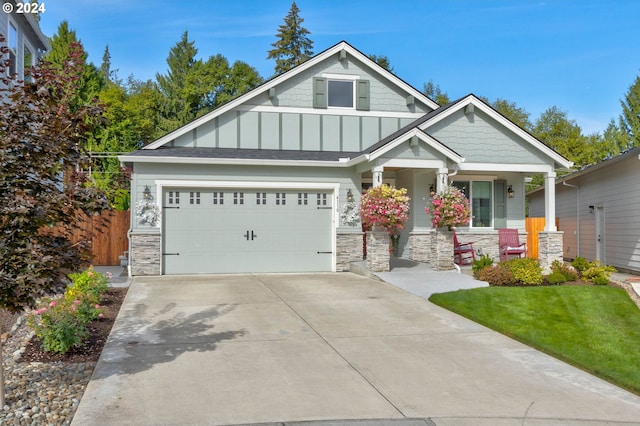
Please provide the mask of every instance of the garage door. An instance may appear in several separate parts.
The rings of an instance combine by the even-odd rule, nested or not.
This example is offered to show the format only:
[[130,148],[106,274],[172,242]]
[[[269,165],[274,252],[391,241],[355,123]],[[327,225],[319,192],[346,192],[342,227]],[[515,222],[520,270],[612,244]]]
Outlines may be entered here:
[[332,191],[280,190],[212,188],[164,188],[163,193],[163,269],[165,274],[329,271],[333,270],[333,220]]

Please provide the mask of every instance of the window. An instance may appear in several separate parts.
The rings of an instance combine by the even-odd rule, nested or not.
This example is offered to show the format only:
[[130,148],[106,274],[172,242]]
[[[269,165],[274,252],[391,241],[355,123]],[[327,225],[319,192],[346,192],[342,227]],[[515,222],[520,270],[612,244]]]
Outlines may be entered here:
[[169,191],[168,194],[168,204],[180,204],[180,193],[178,192]]
[[259,205],[266,205],[266,199],[267,201],[266,194],[266,193],[262,192],[264,193],[256,193],[256,204]]
[[317,196],[317,206],[326,206],[327,204],[327,194],[322,194],[318,193]]
[[234,197],[233,204],[236,205],[243,205],[244,203],[244,193],[242,192],[234,192],[233,199]]
[[460,190],[469,198],[471,210],[471,214],[470,227],[489,227],[493,226],[493,185],[492,181],[453,181],[452,185]]
[[22,72],[23,78],[27,83],[31,82],[32,80],[31,76],[29,76],[27,70],[34,65],[33,60],[33,55],[31,51],[27,45],[25,44],[23,52],[24,56],[23,57],[23,68]]
[[327,80],[327,88],[328,96],[327,101],[328,107],[353,108],[354,104],[354,81],[336,80]]
[[322,76],[313,78],[313,108],[338,108],[362,110],[370,110],[369,89],[369,80],[360,79],[359,76],[336,74]]
[[276,205],[285,205],[286,203],[286,194],[284,193],[276,193]]
[[224,193],[222,192],[213,192],[213,204],[216,205],[223,205],[224,203]]
[[190,204],[195,204],[199,205],[200,203],[200,192],[190,192]]
[[10,22],[9,25],[8,46],[10,50],[9,53],[9,60],[10,62],[8,70],[8,74],[11,75],[15,74],[17,71],[17,63],[18,41],[18,35],[16,27]]
[[298,193],[298,205],[308,205],[308,193]]

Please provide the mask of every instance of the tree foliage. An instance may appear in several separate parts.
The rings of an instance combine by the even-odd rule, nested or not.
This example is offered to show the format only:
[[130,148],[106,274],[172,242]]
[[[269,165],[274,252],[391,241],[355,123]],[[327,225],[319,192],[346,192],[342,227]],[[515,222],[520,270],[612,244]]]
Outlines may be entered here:
[[450,103],[450,99],[446,92],[443,92],[440,87],[440,86],[434,83],[433,80],[429,80],[428,82],[423,84],[423,93],[438,104],[442,106]]
[[[104,196],[98,191],[85,185],[81,174],[76,172],[88,160],[84,150],[86,136],[92,133],[102,109],[95,103],[78,104],[77,94],[82,84],[83,48],[76,42],[70,42],[67,60],[62,62],[64,73],[55,63],[43,62],[31,71],[33,83],[22,85],[6,77],[2,78],[0,96],[0,306],[17,311],[34,305],[37,298],[60,289],[66,282],[66,275],[79,268],[85,257],[86,243],[72,244],[68,236],[78,210],[90,213],[107,207]],[[64,230],[54,234],[46,230],[56,225]],[[0,75],[4,76],[8,61],[0,63]],[[2,59],[7,55],[7,48],[2,46]]]
[[391,66],[389,58],[385,55],[378,55],[370,54],[372,55],[368,55],[368,58],[375,62],[377,64],[384,68],[389,72],[393,72],[394,70],[393,66]]
[[219,54],[210,56],[207,61],[196,59],[197,49],[194,41],[190,41],[186,31],[182,36],[180,41],[171,49],[167,59],[167,63],[169,68],[167,74],[157,74],[156,78],[161,100],[161,105],[159,126],[162,133],[170,132],[253,88],[263,82],[256,69],[241,61],[237,61],[231,66],[226,58]]
[[530,120],[530,114],[524,109],[519,107],[513,102],[500,98],[491,103],[492,107],[518,126],[530,132],[533,126]]
[[276,61],[275,70],[275,74],[279,75],[304,62],[310,58],[313,54],[313,41],[307,37],[311,33],[301,25],[305,21],[300,15],[300,10],[294,1],[291,6],[290,11],[284,19],[284,24],[280,25],[276,36],[278,40],[270,45],[274,48],[268,52],[267,59],[273,59]]
[[640,146],[640,76],[637,76],[634,82],[629,88],[625,96],[624,100],[621,101],[622,113],[620,116],[620,128],[626,138],[626,144],[625,149]]

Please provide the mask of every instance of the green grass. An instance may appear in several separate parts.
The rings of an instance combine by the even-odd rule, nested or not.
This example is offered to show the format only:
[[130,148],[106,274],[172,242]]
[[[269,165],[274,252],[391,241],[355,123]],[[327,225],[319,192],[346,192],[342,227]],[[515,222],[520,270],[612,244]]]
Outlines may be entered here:
[[640,395],[640,311],[623,290],[606,286],[554,286],[550,287],[490,287],[439,294],[434,294],[429,300],[441,306],[558,358],[635,393]]

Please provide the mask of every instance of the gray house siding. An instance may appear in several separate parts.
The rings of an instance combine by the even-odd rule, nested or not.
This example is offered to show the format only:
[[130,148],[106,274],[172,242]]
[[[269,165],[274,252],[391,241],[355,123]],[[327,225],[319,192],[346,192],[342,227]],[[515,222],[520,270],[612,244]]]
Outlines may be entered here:
[[550,160],[544,157],[541,152],[524,141],[520,141],[515,135],[502,129],[493,119],[477,109],[473,114],[465,115],[464,110],[460,110],[426,129],[431,134],[450,148],[464,156],[467,162],[480,162],[495,163],[504,161],[517,164],[546,164]]
[[[41,32],[36,18],[28,14],[20,14],[14,13],[8,14],[4,12],[0,12],[0,32],[7,40],[4,44],[10,47],[16,46],[15,70],[19,79],[24,79],[24,68],[35,64],[40,57],[50,48],[48,41]],[[15,41],[10,40],[10,24],[15,28],[17,37]],[[31,63],[25,64],[25,51],[27,48],[31,55]],[[11,2],[15,4],[15,0]]]
[[[579,187],[575,188],[565,185],[561,182],[556,185],[556,210],[559,223],[559,230],[564,231],[564,257],[570,259],[580,256],[590,260],[598,259],[617,268],[640,272],[640,195],[640,161],[638,157],[640,150],[637,148],[617,159],[609,160],[578,173],[565,179],[566,183]],[[544,191],[536,191],[528,196],[530,204],[530,216],[544,216]],[[598,250],[598,236],[601,240],[601,246]],[[598,229],[598,219],[603,229]]]

